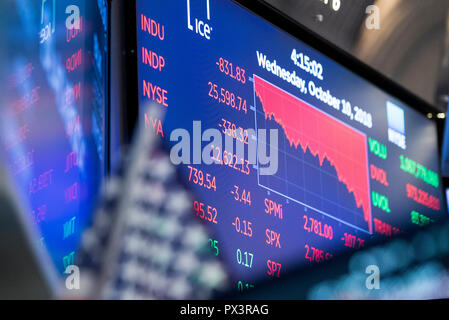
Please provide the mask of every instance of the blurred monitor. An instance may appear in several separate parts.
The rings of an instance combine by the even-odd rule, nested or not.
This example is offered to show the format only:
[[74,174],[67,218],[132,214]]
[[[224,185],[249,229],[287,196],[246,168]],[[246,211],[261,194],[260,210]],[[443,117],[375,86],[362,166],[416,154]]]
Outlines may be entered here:
[[[261,280],[282,278],[288,272],[297,268],[325,262],[347,251],[362,249],[372,243],[414,230],[424,225],[441,222],[448,217],[440,174],[436,123],[424,115],[432,108],[404,90],[335,48],[309,31],[285,18],[268,6],[258,1],[209,0],[203,1],[156,1],[136,0],[135,14],[136,18],[137,39],[130,50],[137,52],[138,80],[139,113],[138,124],[162,138],[171,149],[172,161],[179,163],[183,176],[197,197],[192,206],[195,214],[211,227],[211,244],[232,273],[235,289],[246,290]],[[166,114],[164,119],[147,112],[149,105],[157,105]]]
[[443,138],[441,151],[442,153],[441,165],[442,167],[442,173],[445,177],[449,177],[449,122],[446,120],[445,122]]
[[108,166],[107,131],[107,43],[108,21],[107,4],[105,0],[92,1],[82,0],[6,0],[0,2],[0,84],[0,162],[8,177],[2,183],[10,182],[25,215],[20,220],[26,225],[23,230],[34,230],[30,242],[50,256],[52,263],[45,266],[61,275],[67,266],[72,264],[78,248],[80,237],[88,222],[98,194],[100,185]]

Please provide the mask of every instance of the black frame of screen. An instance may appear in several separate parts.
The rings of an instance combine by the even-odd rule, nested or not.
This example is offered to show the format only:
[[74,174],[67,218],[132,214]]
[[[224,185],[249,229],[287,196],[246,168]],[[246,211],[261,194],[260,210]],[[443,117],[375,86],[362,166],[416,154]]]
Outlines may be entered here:
[[[425,117],[430,113],[434,115],[441,112],[438,108],[424,100],[387,77],[298,22],[287,16],[276,8],[262,0],[229,0],[291,35],[375,86],[417,111]],[[126,71],[125,88],[126,106],[135,106],[134,110],[125,110],[124,126],[130,131],[124,132],[125,136],[131,139],[135,128],[138,122],[139,112],[138,104],[139,100],[137,45],[137,11],[136,0],[111,0],[124,2],[123,21],[127,22],[122,27],[125,35],[124,66]],[[289,273],[285,278],[286,282],[290,282],[297,285],[304,282],[303,290],[315,282],[309,278],[316,274],[317,268],[326,275],[341,275],[347,268],[346,263],[353,253],[349,252],[341,255],[333,262],[319,266],[305,267]],[[444,127],[444,121],[435,117],[430,120],[436,124],[438,132],[438,156],[441,160],[441,144]],[[441,163],[439,163],[439,173],[442,178],[443,199],[445,207],[446,201],[445,189],[449,184],[449,180],[441,176]],[[367,248],[390,242],[391,238],[370,244]],[[270,285],[277,288],[277,284],[270,281],[263,281],[256,284]],[[297,293],[290,296],[302,299],[307,298],[301,294]],[[415,232],[411,232],[398,238],[411,237]],[[224,298],[236,298],[232,292]],[[256,294],[248,296],[256,299],[262,297]],[[263,297],[276,298],[276,295],[266,295]],[[245,298],[244,294],[238,298]],[[309,284],[306,279],[310,280]]]

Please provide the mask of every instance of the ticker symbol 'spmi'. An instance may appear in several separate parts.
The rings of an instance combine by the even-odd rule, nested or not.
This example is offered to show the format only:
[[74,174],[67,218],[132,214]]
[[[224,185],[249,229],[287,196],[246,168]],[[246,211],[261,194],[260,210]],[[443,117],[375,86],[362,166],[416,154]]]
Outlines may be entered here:
[[[206,17],[207,21],[206,22],[200,18],[196,17],[194,19],[193,14],[196,11],[192,9],[190,0],[187,0],[187,26],[189,30],[193,31],[206,39],[210,40],[213,28],[208,24],[211,18],[210,11],[210,0],[205,0],[204,2]],[[196,1],[195,4],[203,4],[198,1]]]

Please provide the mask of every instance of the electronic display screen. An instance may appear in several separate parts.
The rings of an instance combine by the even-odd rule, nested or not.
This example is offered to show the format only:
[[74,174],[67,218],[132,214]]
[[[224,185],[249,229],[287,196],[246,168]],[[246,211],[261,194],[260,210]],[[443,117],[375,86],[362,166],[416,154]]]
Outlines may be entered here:
[[22,202],[29,210],[27,219],[34,225],[41,235],[40,241],[42,248],[48,251],[58,271],[62,274],[68,265],[72,265],[82,232],[89,221],[105,170],[105,139],[107,40],[107,9],[105,0],[92,1],[78,0],[8,0],[0,2],[0,35],[2,39],[0,46],[0,158],[8,169],[12,181]]
[[[178,165],[196,198],[192,205],[195,214],[211,227],[210,245],[217,254],[227,262],[239,290],[251,288],[257,280],[281,277],[294,268],[326,261],[346,251],[360,249],[373,242],[445,219],[447,214],[440,180],[436,124],[398,99],[337,63],[324,52],[320,52],[230,0],[178,1],[155,1],[137,0],[137,35],[139,102],[139,124],[165,140],[169,144],[172,162]],[[148,109],[150,104],[165,112],[164,118]]]

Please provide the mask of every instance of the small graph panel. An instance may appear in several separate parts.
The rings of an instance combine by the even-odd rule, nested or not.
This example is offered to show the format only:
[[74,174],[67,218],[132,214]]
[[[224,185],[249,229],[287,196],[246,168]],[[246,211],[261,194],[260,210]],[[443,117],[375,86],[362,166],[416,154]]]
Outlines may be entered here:
[[372,233],[372,220],[371,215],[367,140],[366,135],[324,112],[319,110],[276,86],[259,77],[254,74],[254,89],[257,129],[277,129],[279,133],[279,142],[277,148],[279,152],[279,162],[277,174],[271,175],[258,175],[259,185],[286,198],[312,209],[343,223],[365,232]]

